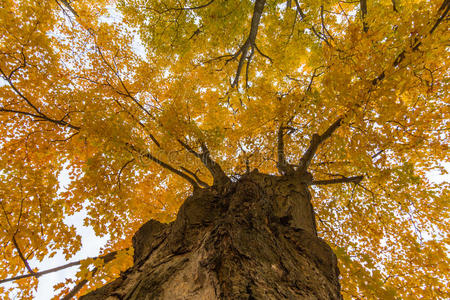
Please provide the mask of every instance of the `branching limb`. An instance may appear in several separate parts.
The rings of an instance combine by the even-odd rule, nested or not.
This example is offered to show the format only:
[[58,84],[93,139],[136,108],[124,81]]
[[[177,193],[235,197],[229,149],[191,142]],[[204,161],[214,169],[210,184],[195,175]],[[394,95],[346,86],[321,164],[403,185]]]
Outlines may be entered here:
[[342,122],[342,118],[340,118],[332,124],[322,135],[314,134],[312,137],[309,148],[306,151],[300,160],[299,164],[299,168],[296,170],[301,173],[302,173],[306,172],[320,145],[333,134],[336,129],[339,128]]
[[258,47],[256,43],[255,42],[254,47],[260,55],[267,59],[271,64],[273,63],[273,59],[267,55],[262,52]]
[[190,153],[201,160],[202,162],[210,172],[214,179],[213,185],[220,185],[224,184],[230,180],[218,163],[217,163],[211,158],[209,150],[204,142],[201,145],[202,151],[201,153],[196,151],[182,140],[178,139],[177,141]]
[[367,1],[365,0],[360,0],[361,17],[363,24],[363,28],[364,32],[367,32],[369,28],[366,20],[367,12]]
[[396,1],[395,0],[391,0],[392,2],[393,9],[395,12],[399,12],[398,11],[396,4]]
[[264,0],[256,0],[255,3],[254,10],[251,22],[250,32],[244,44],[240,49],[233,57],[234,58],[240,55],[238,66],[235,77],[231,85],[233,87],[237,87],[239,80],[240,74],[247,58],[247,64],[250,64],[251,58],[248,54],[250,49],[252,52],[254,48],[259,25],[266,1]]
[[347,177],[334,179],[324,180],[315,180],[310,183],[310,185],[325,185],[343,183],[353,183],[358,184],[363,180],[363,176],[355,176],[353,177]]
[[444,0],[438,11],[438,14],[441,14],[439,18],[437,19],[435,23],[431,29],[429,33],[432,34],[437,27],[446,17],[450,9],[450,0]]
[[33,118],[36,120],[45,121],[56,124],[61,126],[68,127],[75,130],[80,130],[81,128],[77,126],[72,125],[62,120],[56,120],[42,114],[37,115],[37,114],[11,109],[7,109],[2,107],[0,107],[0,112],[12,113],[22,115],[28,116]]
[[280,126],[278,131],[277,134],[277,168],[279,172],[283,175],[285,175],[293,173],[293,167],[286,162],[284,148],[284,141],[283,136],[284,138],[284,130],[288,129],[290,128],[286,127]]
[[215,0],[211,0],[203,4],[197,6],[185,7],[184,7],[180,5],[180,7],[173,7],[167,8],[167,5],[166,8],[163,10],[158,10],[158,9],[147,6],[144,6],[145,9],[155,12],[159,14],[164,14],[173,11],[185,11],[196,10],[204,8],[212,4]]
[[119,192],[121,188],[121,175],[123,171],[130,163],[134,162],[135,159],[130,159],[132,160],[127,161],[121,168],[118,173],[117,178],[118,186]]
[[32,269],[29,264],[27,260],[24,256],[18,244],[16,238],[15,240],[15,236],[13,236],[12,241],[16,250],[18,253],[20,258],[23,262],[30,275],[35,277],[38,278],[38,277],[34,271]]
[[216,0],[210,0],[210,1],[202,5],[195,6],[191,7],[187,7],[175,8],[172,10],[195,10],[207,7],[208,6],[214,2]]
[[121,90],[116,90],[116,92],[125,97],[130,99],[147,115],[153,120],[155,120],[155,118],[136,98],[130,91],[123,80],[122,79],[117,68],[118,67],[113,67],[113,65],[109,62],[108,61],[104,55],[103,52],[100,47],[95,40],[95,36],[92,34],[98,54],[99,54],[102,60],[106,65],[113,73],[116,77],[122,88],[123,88],[124,92],[119,91]]
[[[146,126],[145,124],[140,121],[138,117],[137,117],[127,109],[127,107],[118,100],[114,98],[114,103],[116,103],[120,109],[124,112],[146,132],[150,138],[155,144],[158,148],[161,148],[161,146],[157,139],[155,137]],[[107,83],[102,83],[92,79],[80,76],[76,76],[76,78],[83,80],[85,80],[91,83],[98,85],[106,86],[111,88],[116,92],[122,96],[125,94],[121,92],[116,90],[111,84]]]
[[200,179],[197,175],[197,174],[189,170],[184,167],[180,167],[182,170],[190,175],[196,180],[199,185],[206,188],[210,186],[209,185]]
[[9,85],[17,95],[21,98],[27,103],[29,107],[33,109],[38,115],[42,115],[41,111],[24,95],[23,95],[21,91],[19,91],[13,82],[11,78],[11,77],[13,73],[12,71],[9,76],[1,69],[0,68],[0,72],[3,78]]
[[[318,39],[323,41],[329,46],[331,46],[330,42],[328,40],[324,34],[318,32],[314,26],[315,25],[310,25],[310,28],[311,30]],[[300,6],[300,4],[298,0],[295,0],[296,9],[298,13],[300,16],[301,21],[304,21],[306,17],[305,13],[303,11]]]
[[331,40],[334,40],[333,36],[330,33],[326,27],[324,19],[324,10],[323,5],[321,5],[320,10],[321,19],[322,29],[327,35]]
[[191,177],[185,173],[166,163],[157,158],[151,154],[147,152],[138,149],[130,143],[126,143],[126,146],[134,152],[156,163],[162,167],[170,171],[184,179],[188,181],[194,188],[194,189],[198,189],[199,187],[198,183]]
[[[435,31],[438,26],[446,17],[447,16],[450,9],[450,0],[444,0],[442,4],[439,9],[437,14],[440,15],[433,25],[429,32],[427,33],[430,35]],[[401,62],[405,59],[406,55],[406,50],[403,50],[395,59],[392,65],[394,68],[399,66]],[[375,86],[379,83],[384,79],[386,75],[386,71],[382,71],[376,78],[372,80],[372,85]],[[411,48],[412,52],[413,52],[417,51],[422,44],[422,41],[415,40],[413,45]]]
[[252,60],[255,50],[261,55],[272,63],[272,59],[268,56],[262,53],[262,52],[256,45],[256,39],[261,18],[263,11],[265,6],[266,0],[255,0],[254,10],[252,16],[250,31],[245,41],[241,47],[233,54],[228,54],[219,56],[202,62],[203,63],[209,63],[220,60],[225,59],[225,65],[239,58],[238,64],[235,76],[231,83],[231,87],[237,87],[238,85],[240,76],[245,65],[246,65],[246,81],[248,84],[248,76],[249,66]]
[[0,67],[0,74],[3,79],[7,82],[9,86],[20,98],[26,102],[28,106],[33,111],[33,113],[21,111],[0,107],[0,112],[5,112],[26,115],[38,120],[47,121],[59,125],[68,127],[75,130],[80,130],[80,127],[75,126],[65,121],[67,114],[60,120],[54,119],[41,112],[39,108],[35,105],[18,89],[14,83],[11,78],[14,71],[12,71],[8,76]]

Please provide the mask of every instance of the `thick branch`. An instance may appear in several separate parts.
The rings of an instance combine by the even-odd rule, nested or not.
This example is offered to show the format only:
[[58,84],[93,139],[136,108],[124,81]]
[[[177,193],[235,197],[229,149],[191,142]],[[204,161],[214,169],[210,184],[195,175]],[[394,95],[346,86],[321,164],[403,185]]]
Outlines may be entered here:
[[363,24],[363,28],[364,32],[367,32],[368,30],[368,25],[366,20],[367,10],[367,1],[365,0],[360,0],[361,17]]
[[438,13],[441,13],[441,16],[437,19],[435,23],[431,29],[429,33],[432,34],[437,27],[445,18],[449,11],[450,7],[450,0],[444,0],[444,1],[438,11]]
[[63,126],[68,127],[75,130],[80,130],[81,128],[77,126],[72,125],[63,120],[58,120],[52,119],[46,116],[47,115],[39,114],[39,115],[27,112],[15,110],[13,109],[0,108],[0,112],[14,113],[17,114],[28,116],[42,121],[46,121],[52,123]]
[[306,172],[306,171],[315,155],[320,145],[333,134],[336,129],[339,128],[342,122],[342,118],[340,118],[332,124],[322,135],[314,134],[312,137],[309,148],[306,151],[301,159],[300,159],[298,171],[301,173]]
[[353,177],[347,177],[335,179],[323,180],[315,180],[310,183],[310,185],[326,185],[330,184],[347,183],[353,183],[358,184],[362,181],[363,177],[364,176],[355,176]]
[[160,160],[151,154],[147,152],[141,151],[134,146],[128,143],[125,144],[130,148],[130,149],[148,159],[158,164],[162,167],[170,171],[188,181],[194,188],[194,189],[199,188],[199,186],[196,181],[185,173]]
[[284,150],[283,132],[283,128],[281,125],[280,127],[277,134],[277,141],[278,139],[277,146],[277,157],[278,155],[277,167],[279,171],[281,174],[285,174],[286,172],[286,164]]
[[255,47],[255,43],[259,25],[266,1],[264,0],[255,0],[255,4],[252,18],[250,31],[247,39],[244,44],[238,52],[237,55],[241,54],[239,61],[238,66],[235,77],[231,85],[232,87],[236,87],[238,84],[240,75],[246,59],[248,59],[247,64],[250,64],[251,60],[248,56],[249,49],[253,49]]
[[292,173],[293,169],[286,161],[285,157],[284,146],[284,140],[283,138],[284,134],[284,130],[288,128],[281,126],[280,127],[277,133],[277,157],[278,155],[277,164],[277,168],[279,172],[283,175],[287,174]]
[[393,8],[394,11],[397,12],[398,12],[398,11],[395,0],[391,0]]
[[186,168],[182,167],[180,167],[182,170],[190,175],[196,180],[199,185],[205,187],[205,188],[209,187],[209,185],[200,179],[196,174],[197,173],[195,173],[191,171]]
[[207,148],[205,143],[202,143],[201,148],[202,146],[202,153],[200,153],[191,148],[189,145],[178,139],[178,142],[190,153],[201,160],[202,162],[210,172],[214,179],[213,185],[220,185],[225,183],[229,181],[229,179],[218,163],[213,160],[210,155],[209,149]]

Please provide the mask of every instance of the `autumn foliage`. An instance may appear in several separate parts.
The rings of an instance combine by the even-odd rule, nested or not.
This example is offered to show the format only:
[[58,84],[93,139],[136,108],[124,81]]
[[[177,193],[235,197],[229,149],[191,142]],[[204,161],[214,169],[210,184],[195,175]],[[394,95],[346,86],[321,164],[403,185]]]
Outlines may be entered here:
[[[450,298],[448,236],[450,227],[448,183],[436,184],[427,177],[430,171],[444,171],[440,163],[449,159],[448,34],[449,0],[302,1],[150,0],[88,1],[52,1],[0,0],[0,279],[38,272],[28,261],[48,258],[61,251],[68,261],[83,245],[74,228],[66,225],[63,218],[84,209],[88,212],[84,223],[101,236],[111,236],[104,253],[119,251],[114,260],[105,264],[102,259],[82,261],[77,283],[88,279],[80,294],[104,284],[131,265],[131,235],[151,217],[165,223],[173,220],[182,201],[195,189],[218,183],[221,171],[232,180],[255,168],[264,173],[275,174],[303,167],[314,176],[311,185],[319,235],[328,242],[339,258],[342,292],[345,299],[446,299]],[[31,298],[39,279],[32,276],[15,281],[17,287],[0,286],[2,299],[15,292],[22,299]],[[315,140],[327,134],[308,162],[302,159]],[[69,173],[70,184],[62,190],[57,179],[63,170]],[[74,285],[69,282],[58,285],[55,295],[66,295]]]

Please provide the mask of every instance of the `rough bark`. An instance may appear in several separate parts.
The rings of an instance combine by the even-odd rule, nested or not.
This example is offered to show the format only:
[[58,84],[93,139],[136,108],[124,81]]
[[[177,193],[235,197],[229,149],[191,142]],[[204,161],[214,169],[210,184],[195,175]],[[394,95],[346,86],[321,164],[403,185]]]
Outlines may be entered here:
[[175,221],[167,225],[152,220],[143,225],[134,236],[133,245],[135,249],[134,266],[125,272],[115,281],[81,298],[85,300],[98,299],[292,299],[341,299],[338,268],[336,258],[330,247],[321,239],[317,237],[314,216],[307,184],[311,180],[310,176],[270,176],[255,171],[245,175],[237,182],[229,182],[226,187],[198,190],[184,202]]

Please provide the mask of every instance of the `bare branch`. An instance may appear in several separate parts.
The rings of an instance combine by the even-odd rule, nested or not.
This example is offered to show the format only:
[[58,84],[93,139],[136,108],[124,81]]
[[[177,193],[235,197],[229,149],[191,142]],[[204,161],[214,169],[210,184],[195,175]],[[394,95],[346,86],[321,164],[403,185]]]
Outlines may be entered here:
[[209,185],[200,179],[199,178],[196,174],[196,173],[193,172],[189,170],[184,167],[181,166],[180,168],[185,172],[192,176],[197,182],[200,186],[202,186],[206,188],[210,186]]
[[13,236],[12,241],[18,253],[20,258],[23,262],[26,268],[31,275],[31,276],[35,276],[37,278],[36,274],[32,269],[29,264],[27,260],[24,256],[18,244],[16,238],[15,240],[15,236]]
[[291,8],[292,4],[292,0],[288,0],[286,3],[286,9],[287,9]]
[[248,57],[248,53],[249,49],[254,49],[257,34],[259,25],[266,1],[264,0],[256,0],[253,13],[249,35],[244,44],[240,49],[233,57],[236,57],[240,55],[238,66],[235,77],[231,85],[233,87],[237,87],[239,80],[240,75],[246,59],[248,60],[247,64],[251,63],[251,58]]
[[373,155],[372,154],[372,159],[376,158],[377,157],[382,154],[385,150],[383,149],[381,150],[378,151],[378,152]]
[[314,134],[312,137],[309,148],[306,151],[300,160],[299,165],[299,167],[297,171],[301,173],[305,172],[308,168],[320,145],[321,144],[332,135],[337,128],[339,128],[342,122],[342,118],[340,118],[334,122],[322,135]]
[[267,59],[267,61],[268,59],[270,63],[273,63],[273,59],[267,55],[262,52],[257,46],[255,42],[254,47],[260,55]]
[[326,27],[324,20],[324,12],[323,5],[321,5],[320,10],[321,18],[322,30],[327,34],[330,39],[331,37],[331,40],[334,40],[333,36],[330,33]]
[[204,8],[212,4],[215,0],[210,0],[210,1],[204,4],[196,6],[188,7],[173,7],[167,8],[167,5],[166,8],[163,10],[159,10],[155,8],[147,6],[141,7],[151,11],[155,12],[159,14],[164,14],[171,11],[183,11],[196,10]]
[[366,0],[360,0],[361,17],[363,24],[363,28],[364,32],[367,32],[368,30],[368,25],[366,20],[367,10],[367,4]]
[[181,171],[166,163],[160,160],[151,154],[147,152],[138,149],[130,143],[126,143],[126,147],[127,145],[131,150],[148,159],[158,164],[162,167],[170,171],[188,181],[194,188],[195,189],[199,188],[199,186],[195,180],[191,177]]
[[17,95],[25,101],[38,115],[42,115],[41,111],[25,96],[19,91],[12,81],[11,78],[12,72],[8,77],[0,67],[0,72],[4,80],[7,81],[9,85]]
[[[321,34],[320,35],[316,29],[315,29],[314,25],[311,24],[310,27],[311,30],[318,39],[324,41],[327,45],[331,47],[331,45],[325,35]],[[302,9],[301,10],[300,4],[298,0],[295,0],[296,8],[297,11],[300,16],[301,21],[305,21],[306,16]]]
[[437,20],[431,29],[429,33],[432,34],[437,27],[445,18],[449,11],[450,7],[450,0],[444,0],[443,4],[441,6],[438,11],[438,13],[442,13],[441,15]]
[[287,163],[285,159],[284,144],[284,140],[283,138],[285,129],[289,129],[286,127],[280,126],[278,131],[277,134],[277,157],[278,155],[277,162],[277,168],[279,172],[283,175],[287,175],[288,174],[293,173],[293,168]]
[[[0,284],[3,284],[9,282],[26,278],[31,277],[38,277],[55,272],[68,268],[79,265],[86,259],[83,259],[60,266],[53,268],[45,270],[39,272],[35,272],[18,276],[10,278],[8,278],[0,280]],[[105,255],[94,257],[92,258],[95,259],[99,259],[97,258],[103,259],[105,263],[112,261],[115,257],[118,251],[114,251]]]
[[[153,120],[155,120],[155,117],[137,100],[131,93],[125,84],[120,75],[118,70],[111,65],[107,60],[103,54],[103,53],[99,45],[95,42],[94,40],[97,51],[103,61],[106,65],[113,73],[115,75],[124,91],[125,92],[122,92],[118,90],[116,90],[116,92],[130,99],[146,114]],[[95,39],[94,35],[92,34],[92,35],[95,41]]]
[[123,171],[130,163],[134,162],[135,159],[130,159],[132,160],[127,161],[121,168],[118,173],[117,178],[118,184],[118,188],[120,191],[121,187],[121,175]]
[[[429,34],[431,35],[442,21],[444,20],[448,13],[450,9],[450,0],[444,0],[437,13],[441,15],[440,16],[435,22],[431,29],[430,28]],[[397,67],[404,60],[406,56],[406,50],[403,50],[395,59],[392,65],[393,67]],[[385,71],[382,71],[376,78],[372,80],[372,85],[375,86],[382,81],[385,77],[386,76]],[[417,51],[422,44],[422,41],[415,40],[413,45],[411,48],[412,52],[413,52]]]
[[279,171],[281,174],[285,174],[287,170],[286,169],[286,164],[284,150],[283,130],[283,128],[281,125],[277,133],[277,141],[278,139],[277,146],[277,152],[278,156],[277,167]]
[[172,9],[175,10],[195,10],[207,7],[208,6],[214,2],[216,0],[210,0],[210,1],[202,5],[191,7],[174,8]]
[[396,4],[396,1],[395,0],[391,0],[392,2],[393,9],[395,12],[399,12],[398,11]]
[[330,184],[347,183],[353,183],[358,184],[363,180],[363,176],[356,176],[352,177],[347,177],[335,179],[323,180],[315,180],[310,183],[310,185],[326,185]]
[[75,11],[68,1],[64,0],[56,0],[57,3],[61,2],[75,17],[79,17],[78,13]]
[[249,86],[248,84],[249,80],[249,67],[254,54],[254,48],[256,47],[251,47],[251,51],[250,54],[247,59],[246,70],[246,78],[245,82],[246,84],[246,88],[250,87]]
[[202,153],[200,153],[191,148],[189,145],[179,139],[177,141],[190,153],[196,157],[200,159],[210,172],[214,179],[213,185],[221,185],[229,181],[229,179],[218,163],[217,163],[211,158],[210,153],[205,143],[201,143]]
[[52,119],[45,115],[41,114],[37,115],[32,113],[20,111],[12,109],[8,109],[1,107],[0,108],[0,112],[2,112],[13,113],[32,117],[38,120],[50,122],[59,125],[63,126],[68,127],[75,130],[80,130],[81,128],[82,127],[75,126],[62,120],[58,120]]
[[[56,120],[49,117],[43,113],[17,88],[11,79],[12,74],[15,70],[11,72],[8,77],[5,72],[0,68],[0,72],[1,76],[8,84],[15,93],[26,102],[31,109],[35,111],[35,113],[24,112],[12,109],[8,109],[0,106],[0,112],[6,112],[20,114],[30,116],[36,118],[34,119],[39,119],[63,126],[66,126],[73,129],[78,130],[81,128],[70,124],[64,120],[66,116],[65,116],[60,120]],[[25,62],[25,56],[24,59]]]
[[[88,283],[88,279],[84,279],[74,286],[74,287],[69,293],[62,298],[62,300],[70,300],[74,297],[75,297],[78,292]],[[93,276],[97,273],[98,269],[96,266],[91,272],[91,276]]]

